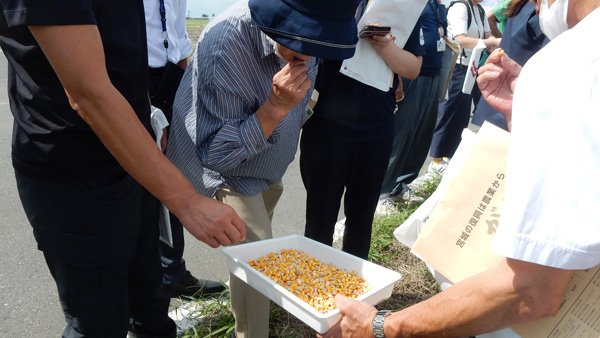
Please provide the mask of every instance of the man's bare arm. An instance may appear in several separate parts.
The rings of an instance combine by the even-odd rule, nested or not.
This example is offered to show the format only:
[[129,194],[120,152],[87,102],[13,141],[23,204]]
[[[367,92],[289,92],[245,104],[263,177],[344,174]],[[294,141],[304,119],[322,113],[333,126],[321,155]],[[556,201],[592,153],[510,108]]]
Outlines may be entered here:
[[428,300],[404,311],[397,312],[398,318],[389,321],[393,333],[389,337],[408,337],[409,335],[419,337],[439,337],[443,333],[445,337],[458,337],[471,336],[497,330],[517,324],[527,322],[554,314],[558,309],[567,284],[574,272],[511,259],[506,259],[493,268],[460,282]]
[[[517,324],[527,322],[554,314],[558,309],[567,284],[574,272],[511,259],[505,259],[494,267],[458,283],[433,297],[427,300],[392,314],[384,320],[384,333],[387,338],[408,337],[465,337],[497,330]],[[375,308],[354,300],[336,296],[335,303],[344,317],[323,337],[365,338],[373,336],[372,321],[376,312]]]

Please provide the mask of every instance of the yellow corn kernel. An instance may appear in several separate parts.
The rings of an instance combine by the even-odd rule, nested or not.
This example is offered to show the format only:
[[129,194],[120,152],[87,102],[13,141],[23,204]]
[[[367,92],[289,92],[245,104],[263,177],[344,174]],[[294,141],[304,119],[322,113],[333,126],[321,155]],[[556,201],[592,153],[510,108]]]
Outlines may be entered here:
[[329,264],[324,263],[298,250],[292,249],[270,254],[255,260],[249,260],[248,264],[292,293],[319,311],[324,313],[334,309],[333,298],[337,293],[354,298],[369,291],[373,288],[361,277],[355,271],[347,272]]

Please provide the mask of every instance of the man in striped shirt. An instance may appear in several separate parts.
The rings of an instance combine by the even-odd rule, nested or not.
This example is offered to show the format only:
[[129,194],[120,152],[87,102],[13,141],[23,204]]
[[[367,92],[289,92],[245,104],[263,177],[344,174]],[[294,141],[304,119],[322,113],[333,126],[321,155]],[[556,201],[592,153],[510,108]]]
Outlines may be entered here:
[[[317,71],[317,62],[313,56],[331,59],[344,59],[352,56],[357,40],[355,13],[358,1],[316,1],[242,0],[211,21],[202,32],[191,65],[187,68],[175,99],[172,124],[167,155],[192,183],[200,194],[216,198],[233,207],[247,225],[246,242],[272,238],[271,224],[272,214],[283,189],[281,178],[294,158],[298,143],[302,118],[311,95]],[[238,337],[267,337],[269,300],[231,274],[230,281],[232,311],[236,319],[236,332]]]

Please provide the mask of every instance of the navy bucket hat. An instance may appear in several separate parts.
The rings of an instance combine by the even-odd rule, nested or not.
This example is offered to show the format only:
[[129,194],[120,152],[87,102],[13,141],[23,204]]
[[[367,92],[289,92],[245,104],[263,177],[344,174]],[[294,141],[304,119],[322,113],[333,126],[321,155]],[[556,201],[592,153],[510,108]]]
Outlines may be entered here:
[[360,0],[248,0],[252,19],[266,35],[285,47],[302,54],[329,59],[346,59],[353,56],[358,39],[357,34],[357,24],[354,16]]

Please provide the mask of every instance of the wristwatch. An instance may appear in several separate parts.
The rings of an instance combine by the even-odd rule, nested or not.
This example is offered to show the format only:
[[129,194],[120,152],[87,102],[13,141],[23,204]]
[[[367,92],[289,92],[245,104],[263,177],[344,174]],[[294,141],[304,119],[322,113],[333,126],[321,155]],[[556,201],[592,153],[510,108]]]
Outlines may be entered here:
[[386,317],[391,314],[392,311],[388,310],[380,310],[382,311],[378,311],[373,320],[373,326],[374,338],[385,338],[383,327],[385,317]]

